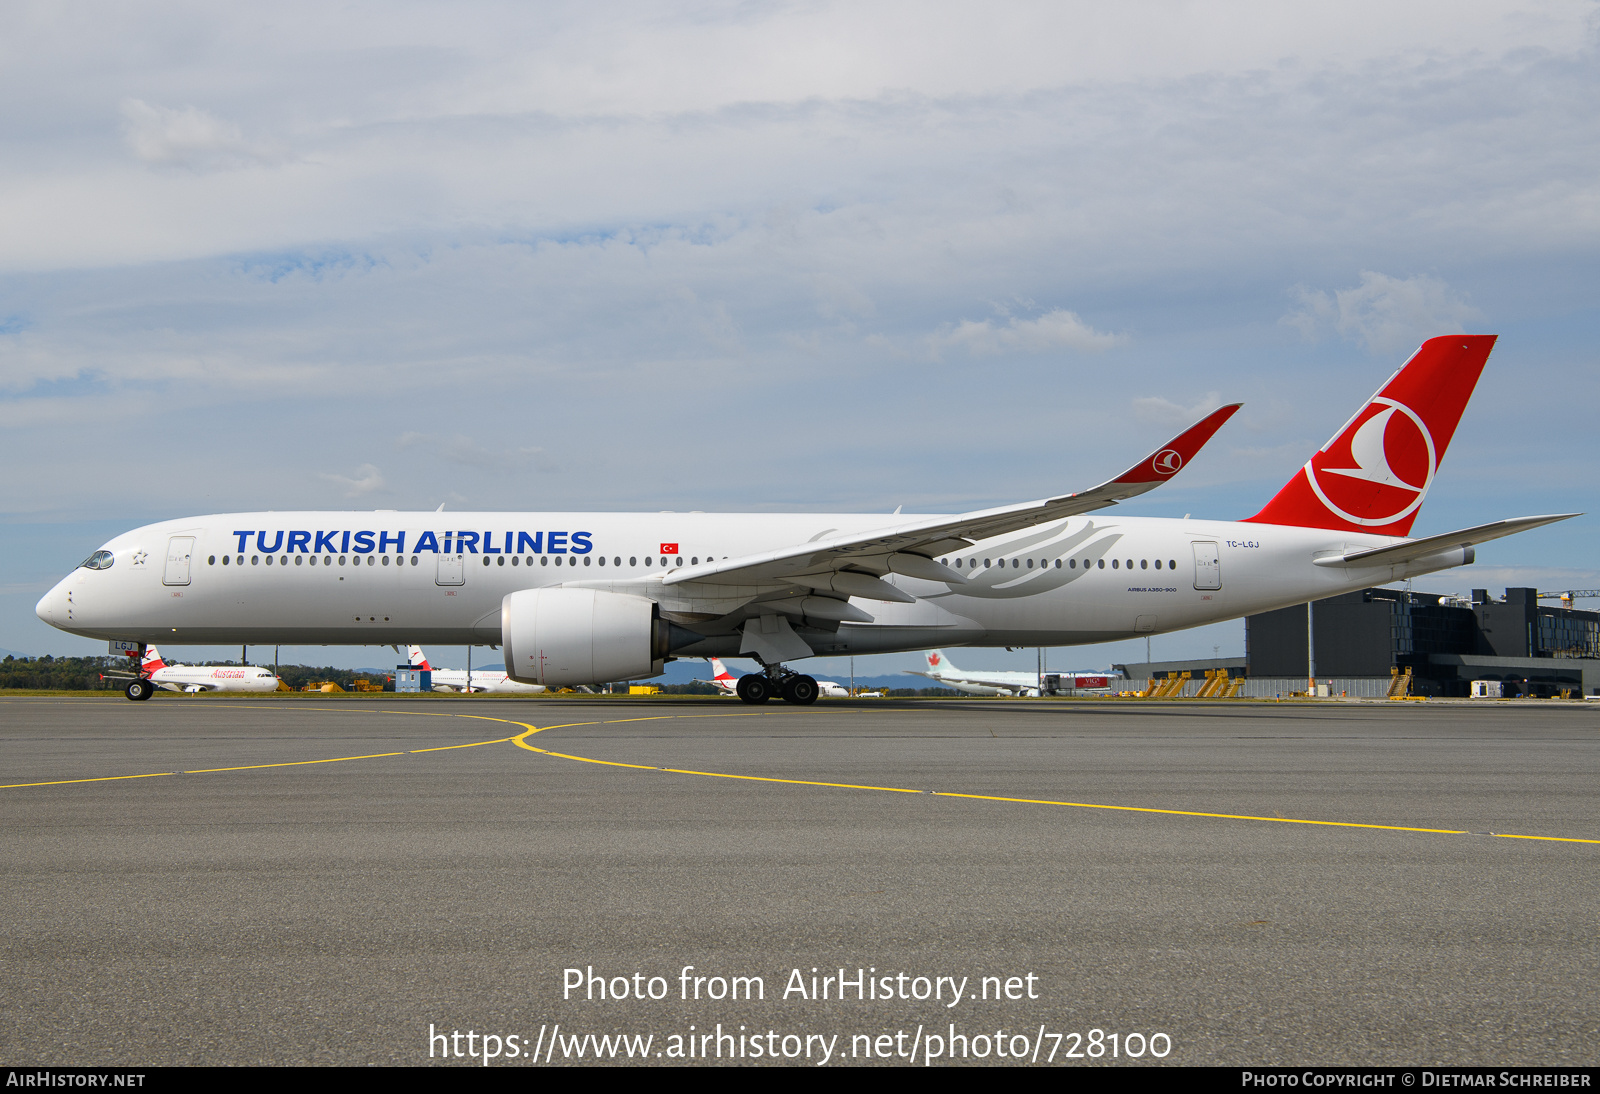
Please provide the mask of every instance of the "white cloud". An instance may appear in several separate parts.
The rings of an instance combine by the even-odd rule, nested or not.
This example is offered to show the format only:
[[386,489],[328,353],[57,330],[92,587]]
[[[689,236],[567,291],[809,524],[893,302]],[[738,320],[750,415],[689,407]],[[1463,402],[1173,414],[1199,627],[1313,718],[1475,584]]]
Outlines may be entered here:
[[224,120],[194,106],[177,109],[153,105],[139,99],[129,98],[121,103],[120,110],[124,123],[124,137],[129,147],[139,159],[151,164],[180,166],[198,170],[217,169],[257,163],[272,163],[281,159],[281,154],[245,140],[238,125]]
[[1159,396],[1149,396],[1137,397],[1132,400],[1132,406],[1135,417],[1141,421],[1174,426],[1192,424],[1211,411],[1224,404],[1219,392],[1210,391],[1190,406],[1184,406]]
[[318,473],[318,477],[342,488],[346,498],[354,498],[376,493],[387,493],[387,486],[377,467],[369,463],[364,463],[356,469],[356,478],[325,472]]
[[1012,315],[999,325],[987,320],[978,321],[964,320],[952,327],[946,327],[929,337],[930,344],[936,355],[945,348],[962,347],[974,355],[988,355],[1006,352],[1034,353],[1064,349],[1086,352],[1103,351],[1124,342],[1126,337],[1095,331],[1075,313],[1061,309],[1055,309],[1035,319],[1021,320]]
[[1282,320],[1311,340],[1330,327],[1378,354],[1393,354],[1412,349],[1431,336],[1464,332],[1464,324],[1480,317],[1478,312],[1445,282],[1425,274],[1403,279],[1363,270],[1358,286],[1329,293],[1300,288],[1295,291],[1301,308]]
[[452,464],[503,473],[514,473],[531,467],[542,472],[554,471],[556,466],[543,447],[531,446],[492,448],[471,437],[463,435],[443,436],[418,432],[405,432],[398,438],[396,444],[403,451],[418,450]]

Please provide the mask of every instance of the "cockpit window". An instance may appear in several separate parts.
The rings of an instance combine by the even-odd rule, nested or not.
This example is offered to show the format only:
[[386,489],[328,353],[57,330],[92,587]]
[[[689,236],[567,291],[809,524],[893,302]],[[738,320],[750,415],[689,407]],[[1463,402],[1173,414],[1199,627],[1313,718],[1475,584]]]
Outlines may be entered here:
[[114,555],[110,551],[102,549],[95,552],[81,563],[81,568],[98,570],[110,569],[114,562]]

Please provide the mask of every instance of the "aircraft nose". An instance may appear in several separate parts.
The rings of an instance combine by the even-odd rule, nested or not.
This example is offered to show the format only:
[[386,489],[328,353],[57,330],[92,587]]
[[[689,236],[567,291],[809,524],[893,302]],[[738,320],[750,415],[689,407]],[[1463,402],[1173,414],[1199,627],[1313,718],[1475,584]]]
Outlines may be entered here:
[[66,605],[66,586],[69,579],[63,579],[40,599],[35,608],[36,616],[47,624],[58,625],[67,621]]

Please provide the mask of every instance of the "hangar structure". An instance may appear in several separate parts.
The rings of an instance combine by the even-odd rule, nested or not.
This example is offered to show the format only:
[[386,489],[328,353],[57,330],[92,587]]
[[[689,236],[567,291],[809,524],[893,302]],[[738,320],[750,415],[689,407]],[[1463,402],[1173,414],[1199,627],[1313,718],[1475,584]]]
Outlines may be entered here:
[[1247,678],[1240,695],[1267,696],[1305,689],[1314,652],[1315,678],[1335,695],[1386,695],[1396,675],[1411,674],[1410,695],[1468,697],[1475,681],[1488,681],[1503,696],[1600,695],[1600,612],[1541,605],[1535,588],[1509,588],[1496,600],[1483,589],[1473,590],[1469,598],[1389,588],[1369,588],[1313,602],[1308,635],[1306,604],[1246,617],[1246,657],[1217,660],[1120,665],[1132,679],[1161,678],[1186,671],[1199,681],[1207,670]]

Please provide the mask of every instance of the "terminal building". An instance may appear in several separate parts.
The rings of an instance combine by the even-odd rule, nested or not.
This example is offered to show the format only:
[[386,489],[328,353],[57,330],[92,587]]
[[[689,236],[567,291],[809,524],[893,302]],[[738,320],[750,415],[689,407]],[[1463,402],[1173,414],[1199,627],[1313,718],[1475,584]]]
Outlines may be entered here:
[[[1309,637],[1306,604],[1246,617],[1246,657],[1192,662],[1163,662],[1117,666],[1135,683],[1189,672],[1194,683],[1184,692],[1191,695],[1203,684],[1206,672],[1244,678],[1236,694],[1260,697],[1306,690],[1314,653],[1315,680],[1333,695],[1381,696],[1400,689],[1412,695],[1465,697],[1476,694],[1543,697],[1600,695],[1600,612],[1541,605],[1535,589],[1513,588],[1497,599],[1475,589],[1469,599],[1386,588],[1370,588],[1314,602]],[[1396,676],[1411,678],[1396,687]]]

